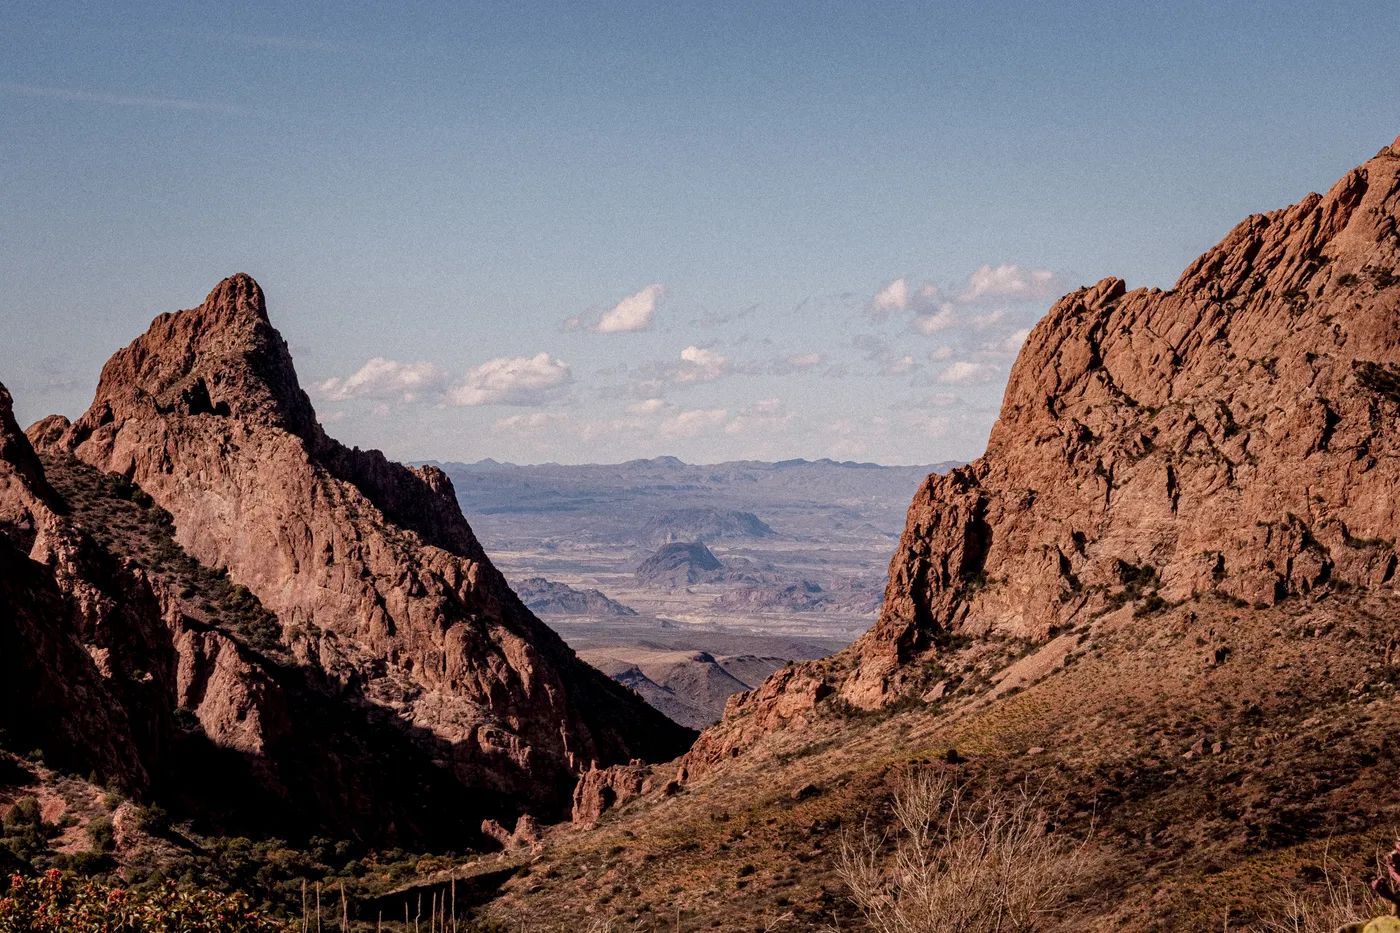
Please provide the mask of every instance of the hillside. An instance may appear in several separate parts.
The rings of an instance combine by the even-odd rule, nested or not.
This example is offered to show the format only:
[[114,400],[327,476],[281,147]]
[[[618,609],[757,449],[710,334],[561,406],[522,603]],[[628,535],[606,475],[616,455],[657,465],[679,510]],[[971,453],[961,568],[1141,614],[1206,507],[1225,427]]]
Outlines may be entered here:
[[500,917],[539,918],[568,900],[623,923],[667,918],[716,929],[850,927],[854,908],[838,875],[842,839],[867,819],[888,827],[890,792],[907,769],[947,769],[977,792],[1024,785],[1039,789],[1053,832],[1088,841],[1097,858],[1069,904],[1036,929],[1178,931],[1254,929],[1283,916],[1285,899],[1368,876],[1375,852],[1389,848],[1400,800],[1394,789],[1397,667],[1394,520],[1400,392],[1400,139],[1321,195],[1245,221],[1185,271],[1172,291],[1130,290],[1113,278],[1061,298],[1031,333],[1016,364],[985,456],[924,483],[913,501],[877,625],[847,650],[825,660],[789,666],[735,701],[680,762],[651,769],[617,768],[587,776],[576,811],[584,828],[557,831],[529,880],[507,882],[494,908]]
[[666,511],[655,516],[644,525],[639,536],[642,543],[657,546],[678,542],[711,542],[723,539],[736,540],[772,537],[775,533],[773,529],[751,512],[736,510],[723,510],[711,508],[689,508]]
[[643,585],[672,588],[686,586],[707,580],[725,567],[704,544],[699,542],[675,542],[663,546],[640,564],[635,572],[636,580]]

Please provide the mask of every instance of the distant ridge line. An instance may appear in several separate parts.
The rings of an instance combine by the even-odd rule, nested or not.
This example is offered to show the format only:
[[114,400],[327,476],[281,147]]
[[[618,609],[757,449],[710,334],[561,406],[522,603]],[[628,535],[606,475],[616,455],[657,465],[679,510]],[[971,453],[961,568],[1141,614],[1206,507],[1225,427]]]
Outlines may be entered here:
[[597,463],[563,464],[553,461],[534,464],[523,464],[486,458],[474,462],[430,460],[409,461],[414,466],[455,467],[483,472],[509,469],[636,467],[644,466],[707,469],[734,467],[785,469],[817,466],[850,469],[903,470],[916,469],[928,472],[942,472],[965,465],[965,461],[951,460],[922,464],[884,464],[862,461],[838,461],[828,458],[813,460],[794,458],[777,461],[743,460],[722,461],[708,464],[693,464],[672,456],[660,456],[653,458],[639,458],[612,463]]

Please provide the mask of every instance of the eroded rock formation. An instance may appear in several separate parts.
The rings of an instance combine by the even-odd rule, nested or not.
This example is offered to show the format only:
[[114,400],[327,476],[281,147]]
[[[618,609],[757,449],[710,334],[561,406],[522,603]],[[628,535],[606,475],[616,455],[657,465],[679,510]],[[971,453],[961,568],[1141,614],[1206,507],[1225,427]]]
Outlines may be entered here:
[[[217,773],[231,798],[246,790],[262,805],[369,838],[419,843],[496,816],[513,821],[523,810],[554,818],[568,813],[575,779],[596,763],[673,757],[693,736],[584,663],[522,605],[484,554],[456,504],[450,481],[436,468],[407,469],[372,451],[345,448],[323,433],[253,279],[240,275],[224,280],[197,309],[158,316],[148,333],[108,361],[91,409],[73,425],[54,416],[19,434],[6,404],[0,447],[0,529],[13,559],[63,604],[71,622],[22,632],[25,658],[38,657],[43,638],[58,638],[73,664],[46,648],[35,670],[80,687],[84,677],[118,697],[83,704],[112,710],[113,723],[81,731],[110,734],[114,751],[102,768],[140,789],[156,777],[187,788],[191,770]],[[30,442],[78,489],[105,475],[154,512],[131,520],[160,526],[123,555],[100,548],[63,511]],[[152,570],[177,555],[221,588],[222,609]],[[23,609],[46,595],[7,591],[7,616],[30,618]],[[272,631],[229,628],[229,614],[274,626]],[[82,699],[74,694],[51,703],[56,714]],[[171,719],[183,709],[195,718],[172,730]],[[65,674],[81,660],[87,674]],[[220,816],[238,822],[236,805]],[[6,573],[7,587],[27,578]]]
[[1017,359],[984,457],[945,476],[931,475],[916,495],[891,569],[880,620],[858,643],[831,661],[782,671],[757,690],[734,700],[724,722],[704,735],[688,759],[700,766],[735,754],[770,728],[807,716],[826,694],[866,709],[925,688],[919,662],[951,637],[991,635],[1042,641],[1130,600],[1156,606],[1209,594],[1240,603],[1269,604],[1324,586],[1393,587],[1400,469],[1400,143],[1400,139],[1320,195],[1311,194],[1295,206],[1246,219],[1186,270],[1171,290],[1128,289],[1112,278],[1062,297],[1034,329]]

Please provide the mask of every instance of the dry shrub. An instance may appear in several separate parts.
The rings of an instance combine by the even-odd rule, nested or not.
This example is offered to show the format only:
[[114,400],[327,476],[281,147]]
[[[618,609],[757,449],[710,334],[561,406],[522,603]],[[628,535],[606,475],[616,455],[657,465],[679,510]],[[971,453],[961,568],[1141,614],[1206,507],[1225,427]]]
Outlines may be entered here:
[[1262,928],[1269,933],[1338,933],[1376,917],[1392,913],[1394,908],[1391,903],[1379,897],[1365,884],[1348,876],[1335,873],[1329,864],[1323,890],[1316,894],[1290,894],[1281,904],[1275,916],[1264,923]]
[[1097,859],[1085,842],[1046,829],[1049,822],[1038,793],[1025,786],[976,798],[945,769],[927,769],[904,774],[894,795],[895,838],[868,829],[843,837],[838,870],[869,926],[878,933],[1028,933],[1065,907],[1076,888],[1085,880]]

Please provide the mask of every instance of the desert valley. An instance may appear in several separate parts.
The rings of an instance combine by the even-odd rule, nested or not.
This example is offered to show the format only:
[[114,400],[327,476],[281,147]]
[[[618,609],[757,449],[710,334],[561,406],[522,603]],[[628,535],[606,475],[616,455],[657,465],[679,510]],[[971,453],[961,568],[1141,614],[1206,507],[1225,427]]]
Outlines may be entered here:
[[985,452],[972,462],[896,467],[833,460],[691,464],[667,457],[591,466],[432,461],[408,466],[336,440],[319,419],[259,283],[235,273],[189,310],[161,314],[103,367],[87,411],[21,426],[0,389],[0,865],[14,881],[0,900],[0,929],[634,930],[1117,931],[1392,930],[1392,894],[1375,860],[1395,843],[1400,722],[1396,528],[1400,518],[1400,138],[1316,195],[1242,220],[1164,291],[1106,278],[1056,299],[1020,345]]

